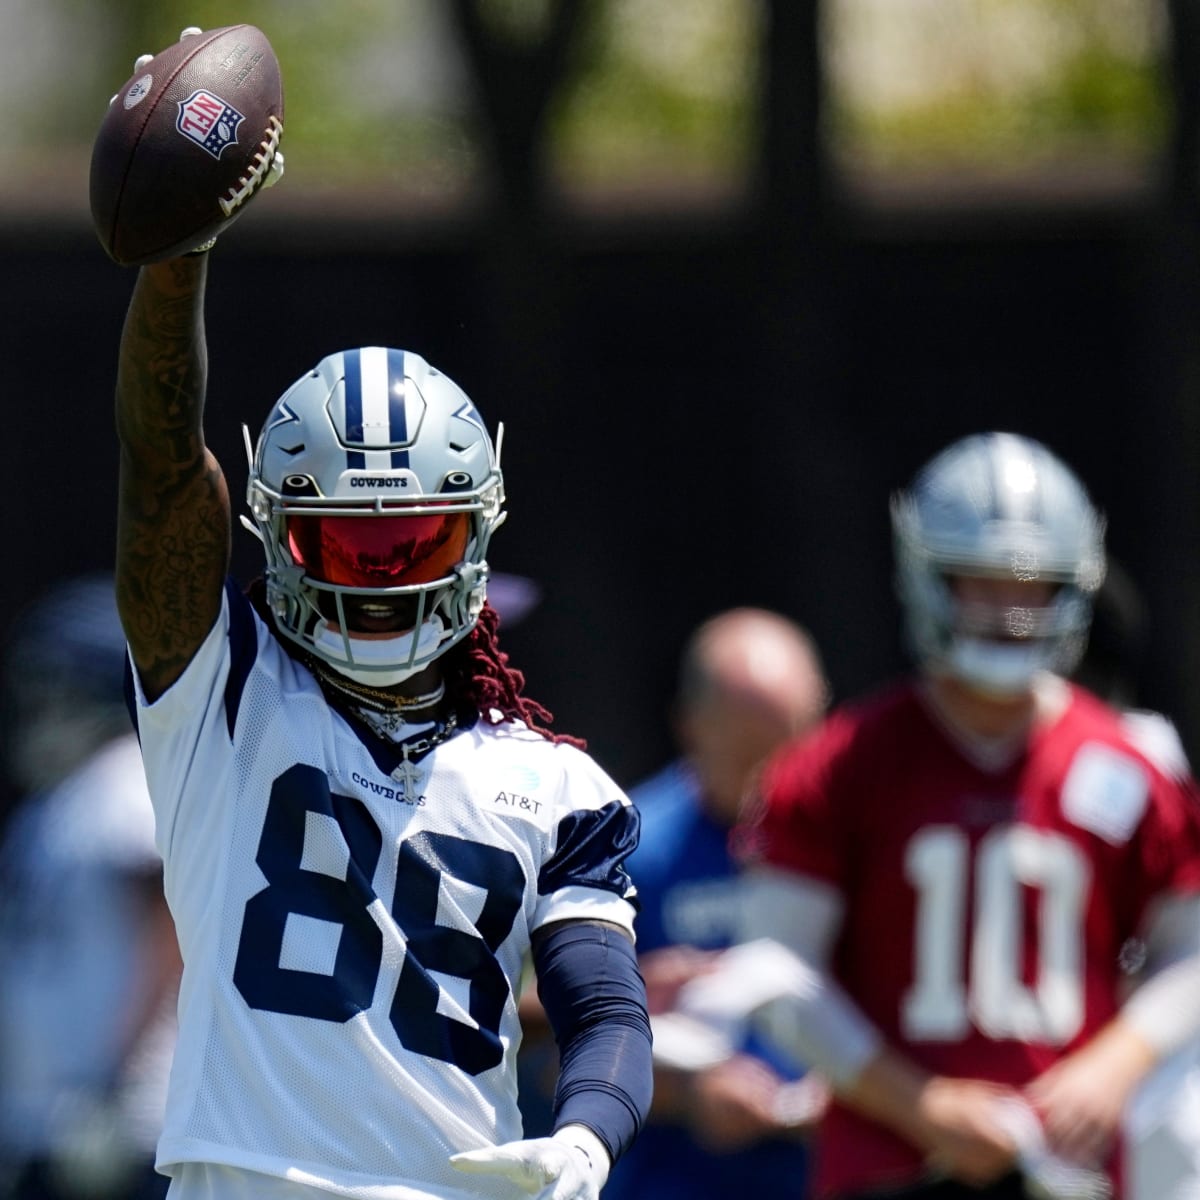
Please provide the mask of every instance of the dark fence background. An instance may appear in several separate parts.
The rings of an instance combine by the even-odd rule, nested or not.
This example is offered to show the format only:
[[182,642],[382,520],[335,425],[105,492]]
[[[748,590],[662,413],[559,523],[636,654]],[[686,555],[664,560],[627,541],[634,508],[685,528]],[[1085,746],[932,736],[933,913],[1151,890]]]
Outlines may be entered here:
[[[1132,665],[1142,701],[1173,714],[1194,754],[1200,747],[1197,658],[1195,303],[1193,225],[1186,207],[1145,196],[1099,202],[905,209],[827,204],[819,218],[785,189],[781,202],[733,215],[652,220],[499,218],[494,212],[442,222],[396,216],[348,224],[260,203],[217,248],[209,285],[210,439],[240,500],[246,477],[241,422],[255,434],[268,406],[289,382],[334,348],[380,342],[419,350],[464,385],[493,427],[502,420],[510,518],[493,543],[493,567],[534,578],[544,593],[537,611],[506,634],[505,645],[561,728],[587,735],[597,757],[626,785],[655,767],[669,752],[664,716],[680,642],[699,619],[730,604],[765,604],[797,617],[815,632],[840,698],[885,679],[904,665],[891,581],[887,496],[947,440],[980,428],[1012,429],[1043,439],[1076,467],[1109,517],[1111,550],[1142,588],[1151,620],[1149,640]],[[111,417],[118,333],[133,275],[106,262],[84,222],[0,227],[0,314],[5,360],[3,502],[9,612],[61,577],[112,561],[117,447]],[[245,580],[258,570],[257,542],[235,531],[235,570]]]

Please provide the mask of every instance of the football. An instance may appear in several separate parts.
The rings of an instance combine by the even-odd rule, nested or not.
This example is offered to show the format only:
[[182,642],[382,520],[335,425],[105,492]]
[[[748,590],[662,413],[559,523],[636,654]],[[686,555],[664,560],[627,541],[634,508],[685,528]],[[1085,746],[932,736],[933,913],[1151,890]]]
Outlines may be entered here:
[[105,251],[120,265],[138,265],[182,254],[203,245],[237,217],[265,182],[278,152],[283,126],[283,94],[279,63],[266,36],[253,25],[241,24],[188,34],[140,66],[112,99],[94,142],[90,171],[90,206],[95,229]]

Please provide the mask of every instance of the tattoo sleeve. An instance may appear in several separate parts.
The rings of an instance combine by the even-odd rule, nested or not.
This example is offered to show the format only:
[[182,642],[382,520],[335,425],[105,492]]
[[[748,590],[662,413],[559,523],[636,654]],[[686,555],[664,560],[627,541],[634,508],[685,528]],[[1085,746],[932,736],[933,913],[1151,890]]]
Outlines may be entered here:
[[147,695],[156,699],[178,678],[211,628],[220,607],[222,585],[229,562],[230,504],[224,475],[203,441],[203,407],[208,373],[203,313],[206,260],[203,256],[159,263],[140,269],[121,337],[116,404],[116,424],[121,447],[116,570],[118,603],[134,660]]

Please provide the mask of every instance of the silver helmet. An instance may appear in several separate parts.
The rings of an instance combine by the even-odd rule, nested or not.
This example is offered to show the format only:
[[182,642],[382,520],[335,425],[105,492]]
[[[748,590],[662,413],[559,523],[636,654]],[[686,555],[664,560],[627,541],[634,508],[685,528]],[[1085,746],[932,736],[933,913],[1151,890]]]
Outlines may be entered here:
[[[897,567],[897,587],[912,652],[925,667],[951,674],[982,690],[1004,694],[1027,689],[1037,671],[1070,672],[1085,649],[1094,596],[1105,575],[1104,521],[1073,472],[1040,442],[1010,433],[986,433],[966,437],[945,449],[920,471],[909,488],[893,497],[891,508]],[[1053,598],[1043,607],[1016,607],[980,614],[958,601],[949,583],[953,576],[974,576],[1054,584]]]
[[[252,452],[247,492],[254,530],[266,549],[266,595],[280,632],[345,676],[375,686],[390,686],[416,673],[469,633],[483,608],[488,574],[486,555],[490,537],[503,520],[504,491],[498,456],[478,411],[460,387],[414,352],[367,346],[331,354],[289,388],[274,405]],[[351,637],[347,609],[368,602],[403,603],[411,609],[412,629],[396,636]]]

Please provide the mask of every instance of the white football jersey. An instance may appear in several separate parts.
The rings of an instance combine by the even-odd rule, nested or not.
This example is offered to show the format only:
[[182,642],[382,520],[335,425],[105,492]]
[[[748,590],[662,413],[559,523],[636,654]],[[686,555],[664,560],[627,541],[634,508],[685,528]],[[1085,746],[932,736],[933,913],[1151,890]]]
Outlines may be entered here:
[[179,1039],[158,1158],[160,1170],[188,1161],[226,1164],[375,1200],[517,1195],[506,1183],[484,1192],[446,1162],[451,1153],[521,1138],[514,1055],[521,1034],[516,1002],[532,931],[551,921],[598,918],[633,930],[633,889],[622,864],[635,839],[635,816],[626,796],[584,752],[543,739],[519,723],[474,724],[427,753],[406,787],[399,748],[375,738],[330,707],[310,672],[288,656],[238,590],[228,584],[219,621],[180,679],[152,705],[138,691],[137,717],[170,903],[184,956]]

